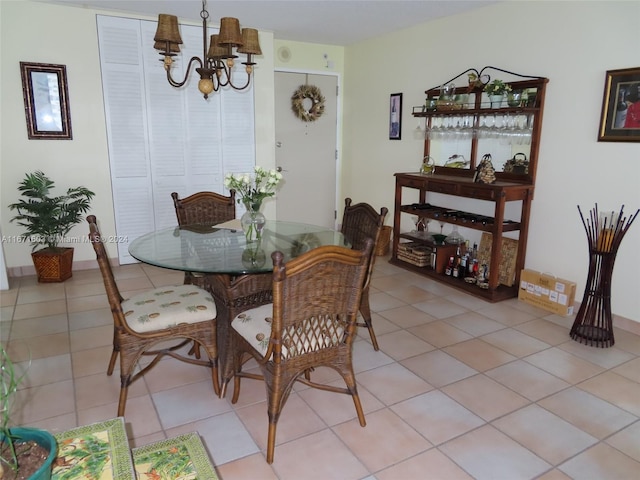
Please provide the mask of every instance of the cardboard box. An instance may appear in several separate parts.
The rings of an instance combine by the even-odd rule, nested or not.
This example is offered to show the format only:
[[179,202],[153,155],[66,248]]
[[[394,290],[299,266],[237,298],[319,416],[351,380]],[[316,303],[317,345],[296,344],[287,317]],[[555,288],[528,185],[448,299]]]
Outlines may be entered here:
[[576,286],[575,282],[571,282],[548,274],[542,273],[533,270],[525,269],[521,271],[519,293],[518,298],[526,303],[546,310],[559,315],[573,315]]

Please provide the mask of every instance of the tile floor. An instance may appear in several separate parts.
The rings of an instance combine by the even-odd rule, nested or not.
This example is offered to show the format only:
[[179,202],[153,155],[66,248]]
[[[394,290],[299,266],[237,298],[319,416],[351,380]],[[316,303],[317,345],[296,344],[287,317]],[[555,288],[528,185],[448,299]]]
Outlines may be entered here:
[[[364,330],[354,346],[354,363],[368,426],[360,428],[350,397],[297,387],[286,405],[279,423],[275,461],[270,467],[265,461],[267,418],[263,383],[245,379],[238,404],[214,396],[207,370],[167,359],[131,388],[125,419],[133,447],[192,431],[199,431],[222,479],[363,479],[367,480],[454,479],[639,479],[640,472],[640,336],[616,329],[616,345],[605,350],[582,345],[570,339],[568,331],[573,319],[556,316],[514,300],[491,304],[396,267],[380,258],[376,264],[371,299],[380,352],[374,351]],[[2,292],[0,335],[16,362],[25,367],[30,351],[31,359],[28,376],[19,395],[17,423],[45,428],[54,432],[115,417],[119,387],[118,374],[108,378],[105,373],[111,350],[112,322],[99,270],[84,270],[62,284],[38,284],[32,276],[12,280],[13,289]],[[116,276],[124,295],[156,286],[181,283],[183,274],[140,265],[116,267]],[[340,381],[332,371],[317,371],[329,381]]]

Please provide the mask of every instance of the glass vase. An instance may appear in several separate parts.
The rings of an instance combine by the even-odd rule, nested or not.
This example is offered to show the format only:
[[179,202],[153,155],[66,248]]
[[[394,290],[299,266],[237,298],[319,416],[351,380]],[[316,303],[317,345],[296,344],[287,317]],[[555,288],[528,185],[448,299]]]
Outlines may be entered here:
[[266,218],[260,211],[262,201],[249,201],[243,201],[246,211],[241,217],[241,224],[246,240],[247,244],[259,241],[261,238],[263,228],[266,222]]
[[245,249],[242,253],[242,262],[244,266],[251,269],[254,268],[260,268],[264,266],[266,262],[266,255],[265,251],[261,247],[261,241],[254,241],[256,242],[251,242],[250,246]]
[[509,92],[507,96],[507,103],[509,107],[518,107],[521,105],[522,99],[522,91],[512,91],[514,92]]

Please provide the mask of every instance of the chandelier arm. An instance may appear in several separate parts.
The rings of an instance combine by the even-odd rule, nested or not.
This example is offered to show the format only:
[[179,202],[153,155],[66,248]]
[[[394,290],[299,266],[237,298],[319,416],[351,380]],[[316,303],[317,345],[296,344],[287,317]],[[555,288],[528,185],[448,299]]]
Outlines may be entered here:
[[171,68],[166,68],[168,82],[174,87],[182,87],[188,81],[191,70],[193,64],[196,63],[202,68],[203,66],[202,62],[200,58],[194,56],[190,60],[187,67],[184,79],[180,82],[175,81],[171,75]]
[[242,90],[246,89],[249,85],[251,80],[251,74],[248,73],[247,76],[247,81],[245,84],[245,85],[240,87],[233,84],[230,77],[229,78],[227,84],[236,90]]
[[[251,77],[252,73],[247,72],[247,79],[246,83],[242,86],[236,86],[232,81],[232,74],[231,70],[227,65],[223,63],[224,69],[227,79],[227,80],[224,84],[224,86],[228,85],[236,90],[242,90],[246,89],[249,85],[251,81]],[[246,66],[246,61],[241,63]]]

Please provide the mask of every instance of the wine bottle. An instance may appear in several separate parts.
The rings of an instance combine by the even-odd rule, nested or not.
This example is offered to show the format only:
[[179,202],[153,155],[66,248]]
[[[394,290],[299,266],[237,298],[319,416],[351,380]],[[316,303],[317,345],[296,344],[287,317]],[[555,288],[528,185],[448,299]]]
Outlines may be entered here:
[[452,272],[452,277],[457,278],[461,277],[460,271],[461,259],[461,254],[460,245],[458,244],[455,256],[454,261]]
[[450,276],[451,276],[453,272],[454,262],[455,259],[454,256],[451,256],[450,255],[449,260],[445,269],[445,275]]
[[465,242],[465,253],[462,255],[460,265],[459,278],[464,280],[464,279],[467,275],[468,267],[468,263],[470,254],[469,249],[469,242],[467,239]]
[[475,277],[478,271],[474,271],[474,263],[477,259],[477,243],[474,243],[473,249],[471,253],[471,257],[467,264],[468,272],[468,276],[473,277]]

